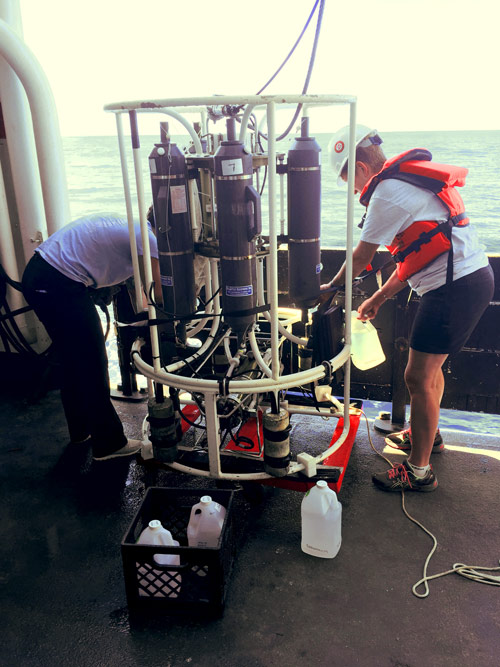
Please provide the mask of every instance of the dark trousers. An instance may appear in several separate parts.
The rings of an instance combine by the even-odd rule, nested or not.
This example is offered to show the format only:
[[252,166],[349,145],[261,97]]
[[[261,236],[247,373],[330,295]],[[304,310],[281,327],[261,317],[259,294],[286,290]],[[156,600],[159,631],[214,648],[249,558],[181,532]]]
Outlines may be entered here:
[[489,265],[451,283],[426,293],[421,297],[416,316],[414,320],[410,340],[410,347],[418,351],[434,354],[455,354],[459,352],[469,339],[494,295],[494,275],[492,269]]
[[102,327],[97,311],[84,285],[68,278],[48,264],[39,254],[35,253],[25,269],[22,281],[24,295],[51,337],[62,372],[61,396],[71,440],[78,441],[91,434],[94,455],[101,456],[121,448],[127,441],[121,422],[110,400],[108,364]]

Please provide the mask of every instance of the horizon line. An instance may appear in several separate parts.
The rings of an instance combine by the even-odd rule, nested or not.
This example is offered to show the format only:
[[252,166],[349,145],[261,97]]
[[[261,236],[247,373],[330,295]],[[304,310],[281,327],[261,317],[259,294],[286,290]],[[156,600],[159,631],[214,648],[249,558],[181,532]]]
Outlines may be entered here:
[[[453,129],[455,130],[443,129],[429,130],[425,129],[407,130],[379,130],[380,134],[413,133],[454,133],[459,132],[463,133],[468,132],[500,132],[500,128],[486,128],[482,129]],[[116,138],[116,134],[100,133],[90,133],[85,134],[61,134],[62,138],[99,137],[112,137]],[[172,136],[181,137],[190,137],[189,133],[172,133]],[[313,133],[316,135],[333,134],[333,132],[323,131]],[[154,134],[144,134],[140,136],[157,136]],[[129,133],[124,132],[125,136],[129,136]]]

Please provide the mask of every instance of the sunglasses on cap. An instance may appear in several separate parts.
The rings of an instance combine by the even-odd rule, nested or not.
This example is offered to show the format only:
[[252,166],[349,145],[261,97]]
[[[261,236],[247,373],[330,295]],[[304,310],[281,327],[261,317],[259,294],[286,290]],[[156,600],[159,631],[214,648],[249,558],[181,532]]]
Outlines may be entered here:
[[376,133],[374,133],[364,138],[358,145],[358,147],[368,147],[372,145],[379,145],[383,143],[383,141],[380,136]]

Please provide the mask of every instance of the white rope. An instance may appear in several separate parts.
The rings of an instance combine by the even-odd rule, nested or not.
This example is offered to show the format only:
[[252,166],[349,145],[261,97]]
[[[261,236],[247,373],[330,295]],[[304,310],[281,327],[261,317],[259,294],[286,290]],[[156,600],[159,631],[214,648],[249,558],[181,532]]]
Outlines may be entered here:
[[[487,567],[466,565],[461,563],[455,563],[452,568],[446,571],[432,575],[427,575],[427,571],[429,563],[438,545],[436,537],[421,523],[409,514],[405,505],[405,498],[404,489],[401,488],[402,509],[407,518],[415,524],[429,536],[433,541],[433,545],[424,563],[422,578],[412,587],[412,591],[415,596],[419,598],[425,598],[429,595],[430,590],[427,582],[451,574],[457,574],[480,583],[496,586],[500,586],[500,576],[496,576],[484,573],[489,572],[500,572],[500,566],[494,567]],[[382,458],[392,467],[394,467],[393,463],[377,450],[373,444],[371,437],[369,423],[366,414],[362,411],[366,421],[369,441],[372,448],[376,454]],[[421,593],[417,590],[420,586],[424,586],[424,592]]]

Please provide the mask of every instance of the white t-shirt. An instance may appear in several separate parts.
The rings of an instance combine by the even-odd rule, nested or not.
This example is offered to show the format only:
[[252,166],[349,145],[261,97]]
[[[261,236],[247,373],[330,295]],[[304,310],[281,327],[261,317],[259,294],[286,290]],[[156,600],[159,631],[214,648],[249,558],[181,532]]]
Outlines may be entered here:
[[[389,245],[397,234],[409,227],[412,223],[419,220],[446,221],[448,217],[447,209],[437,196],[428,190],[396,179],[385,179],[378,184],[370,200],[360,239],[369,243],[381,245]],[[454,281],[488,265],[488,259],[473,227],[470,223],[467,227],[456,228],[452,230]],[[445,284],[448,258],[448,253],[444,253],[423,269],[409,278],[408,283],[420,296]]]
[[[99,288],[118,284],[133,276],[133,268],[127,220],[113,214],[101,214],[80,218],[58,230],[39,246],[37,250],[45,261],[69,278],[92,288]],[[151,257],[158,258],[157,239],[149,228],[149,237]],[[141,234],[139,224],[135,222],[135,227],[138,255],[143,255]]]

